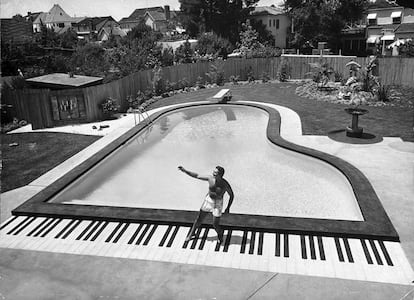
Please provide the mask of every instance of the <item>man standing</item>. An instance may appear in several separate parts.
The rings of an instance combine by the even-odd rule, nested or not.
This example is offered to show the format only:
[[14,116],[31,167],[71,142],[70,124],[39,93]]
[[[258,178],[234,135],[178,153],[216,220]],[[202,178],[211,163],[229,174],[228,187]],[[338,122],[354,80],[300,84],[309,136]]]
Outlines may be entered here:
[[226,191],[229,195],[229,202],[227,208],[225,209],[225,213],[229,213],[234,197],[233,191],[229,183],[223,177],[225,169],[218,165],[214,170],[212,175],[201,176],[194,172],[189,171],[180,165],[178,169],[190,176],[199,180],[208,181],[209,185],[209,189],[207,194],[201,207],[198,215],[189,233],[186,238],[186,242],[195,237],[194,236],[195,231],[200,225],[208,213],[212,211],[213,217],[213,226],[218,236],[219,243],[222,243],[223,239],[223,231],[220,227],[220,218],[222,214],[223,204],[223,196]]

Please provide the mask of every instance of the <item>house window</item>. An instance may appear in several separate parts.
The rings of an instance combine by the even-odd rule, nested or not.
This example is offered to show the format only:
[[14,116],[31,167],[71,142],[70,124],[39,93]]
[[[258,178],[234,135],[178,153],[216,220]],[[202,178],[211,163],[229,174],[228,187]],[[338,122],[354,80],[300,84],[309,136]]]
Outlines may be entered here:
[[271,27],[271,20],[269,20],[269,27]]
[[276,29],[280,29],[279,28],[280,23],[279,25],[279,19],[277,19],[276,22]]
[[64,23],[58,23],[58,27],[60,28],[64,28]]
[[400,24],[401,22],[401,11],[396,11],[398,12],[393,12],[391,13],[392,23],[395,24]]
[[369,26],[376,25],[377,25],[377,14],[375,13],[371,13],[367,15],[368,24]]

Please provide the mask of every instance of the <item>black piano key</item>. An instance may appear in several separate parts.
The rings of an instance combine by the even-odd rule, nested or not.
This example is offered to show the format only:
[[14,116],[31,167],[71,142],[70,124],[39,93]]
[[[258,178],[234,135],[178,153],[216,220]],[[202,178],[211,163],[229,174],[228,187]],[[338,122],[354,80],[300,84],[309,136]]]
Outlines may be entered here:
[[25,236],[31,236],[33,234],[46,223],[49,219],[50,218],[46,218],[34,228]]
[[309,236],[310,252],[311,258],[312,260],[316,260],[316,251],[315,247],[314,236],[312,235]]
[[217,239],[216,245],[214,251],[217,252],[220,250],[221,245],[222,246],[221,242],[220,244],[218,240]]
[[321,260],[326,260],[324,248],[323,243],[322,237],[320,236],[317,237],[319,250]]
[[125,232],[129,226],[130,224],[128,221],[124,226],[120,232],[112,242],[113,243],[117,243],[121,237]]
[[373,264],[373,261],[370,254],[369,253],[367,246],[364,239],[360,239],[361,243],[365,256],[367,260],[368,264]]
[[204,231],[204,233],[200,244],[199,245],[198,249],[201,250],[203,250],[204,246],[208,236],[209,228],[205,228]]
[[17,230],[22,226],[24,226],[24,224],[26,224],[30,219],[29,215],[28,217],[27,217],[18,224],[12,228],[9,232],[7,232],[8,235],[13,233],[13,232]]
[[346,252],[348,259],[348,260],[350,263],[354,263],[354,261],[350,246],[347,238],[343,238],[344,243]]
[[148,245],[148,244],[152,237],[158,226],[157,224],[154,224],[150,232],[145,240],[143,244],[144,246]]
[[98,221],[92,221],[78,236],[76,239],[76,240],[80,240],[89,230],[89,229],[93,227],[93,225]]
[[105,221],[103,224],[96,233],[91,239],[91,241],[95,241],[100,235],[109,223],[108,221]]
[[264,238],[264,234],[263,232],[259,232],[258,248],[258,255],[262,255],[263,253],[263,246]]
[[167,248],[170,248],[172,245],[179,230],[179,226],[176,226],[170,238],[170,239],[167,244]]
[[196,231],[195,233],[195,237],[194,237],[190,246],[190,249],[195,249],[196,245],[198,241],[199,236],[202,229],[200,226]]
[[60,232],[56,234],[55,238],[58,238],[65,233],[66,230],[71,226],[72,226],[73,223],[77,221],[74,219],[70,221]]
[[51,218],[47,223],[36,232],[33,236],[36,237],[40,235],[45,230],[55,221],[55,218]]
[[284,234],[284,257],[289,257],[289,236],[288,234]]
[[145,224],[140,224],[137,229],[136,229],[134,233],[131,237],[127,244],[132,244],[137,236],[144,225]]
[[173,226],[171,225],[169,225],[160,242],[158,246],[161,247],[163,246],[165,242],[168,237],[168,236],[171,231]]
[[84,238],[83,240],[85,240],[85,241],[89,239],[94,233],[101,225],[104,222],[102,221],[98,221],[95,225],[88,233]]
[[147,224],[144,229],[140,236],[139,237],[136,243],[134,244],[139,245],[144,238],[146,234],[151,226],[151,224]]
[[42,235],[41,233],[41,237],[46,237],[60,222],[64,219],[57,219]]
[[301,245],[301,253],[302,259],[307,259],[307,255],[306,246],[305,237],[304,235],[300,235]]
[[344,258],[342,250],[340,243],[339,238],[335,237],[334,239],[337,251],[339,261],[343,262],[345,261]]
[[386,261],[389,266],[393,266],[393,263],[389,254],[383,242],[384,241],[379,240],[379,244],[383,254],[386,260]]
[[244,254],[246,249],[247,235],[248,232],[246,231],[243,232],[242,242],[241,246],[240,253]]
[[373,240],[369,240],[369,242],[374,253],[375,258],[377,262],[379,265],[383,265],[383,263],[378,251],[375,244]]
[[121,222],[122,223],[118,223],[114,230],[112,231],[105,241],[106,243],[110,242],[115,235],[118,231],[120,227],[121,227],[123,223]]
[[280,257],[280,252],[281,250],[280,243],[281,245],[280,240],[280,233],[276,233],[275,251],[275,256]]
[[66,239],[79,225],[82,221],[83,220],[77,220],[75,224],[73,224],[73,225],[62,237],[62,239]]
[[14,235],[17,235],[18,234],[28,226],[35,220],[35,217],[32,217],[31,219],[22,226],[16,231],[12,234]]
[[7,221],[7,222],[0,226],[0,230],[1,230],[6,227],[13,222],[19,217],[17,216],[13,216],[12,218]]
[[230,228],[227,232],[227,233],[224,245],[223,252],[228,252],[229,247],[231,239],[232,234],[232,230]]
[[254,254],[255,243],[255,239],[256,233],[257,232],[253,231],[251,233],[250,245],[249,246],[249,252],[247,253],[251,254]]

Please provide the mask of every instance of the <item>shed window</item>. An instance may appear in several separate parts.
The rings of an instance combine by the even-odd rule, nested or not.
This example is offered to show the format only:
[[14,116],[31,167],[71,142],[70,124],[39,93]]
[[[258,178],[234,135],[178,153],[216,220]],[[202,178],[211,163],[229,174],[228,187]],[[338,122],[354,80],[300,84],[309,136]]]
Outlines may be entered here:
[[277,19],[276,22],[276,29],[280,29],[279,28],[280,23],[279,25],[279,19]]

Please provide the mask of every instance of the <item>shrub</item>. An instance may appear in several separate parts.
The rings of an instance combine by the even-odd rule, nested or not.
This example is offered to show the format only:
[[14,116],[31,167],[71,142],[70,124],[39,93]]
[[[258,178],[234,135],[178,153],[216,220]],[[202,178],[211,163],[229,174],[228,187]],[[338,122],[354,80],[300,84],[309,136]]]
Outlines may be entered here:
[[152,74],[153,72],[153,78],[152,82],[153,94],[155,94],[157,97],[165,92],[165,83],[162,77],[162,70],[161,66],[155,66],[153,69]]
[[232,84],[237,85],[238,85],[238,82],[240,78],[237,74],[237,76],[231,75],[229,78],[229,80]]
[[288,60],[284,57],[282,57],[282,59],[278,68],[277,77],[277,79],[281,82],[286,82],[290,77],[290,66]]
[[220,85],[218,86],[224,85],[225,78],[224,77],[224,72],[222,69],[222,63],[219,63],[222,61],[217,60],[216,62],[211,64],[209,72],[206,73],[206,75],[209,79],[209,82],[212,84],[216,83],[214,84]]
[[331,76],[334,72],[333,68],[330,66],[328,62],[321,58],[318,62],[308,64],[311,66],[312,71],[307,74],[311,75],[313,81],[321,85],[322,86],[326,86],[326,85],[329,81],[331,78]]
[[387,85],[385,85],[379,84],[379,86],[377,92],[378,101],[384,102],[388,102],[390,101],[391,91],[391,87]]
[[204,88],[205,88],[204,82],[201,76],[198,76],[197,79],[196,83],[196,87],[201,88],[199,89]]
[[267,72],[263,72],[261,76],[262,83],[264,83],[269,82],[270,78],[270,77]]
[[105,116],[110,117],[111,117],[116,113],[117,113],[119,109],[119,104],[118,106],[117,100],[110,97],[107,98],[101,102],[100,106]]
[[250,84],[250,82],[254,82],[255,80],[254,73],[253,75],[253,70],[251,66],[249,66],[247,70],[247,80]]

